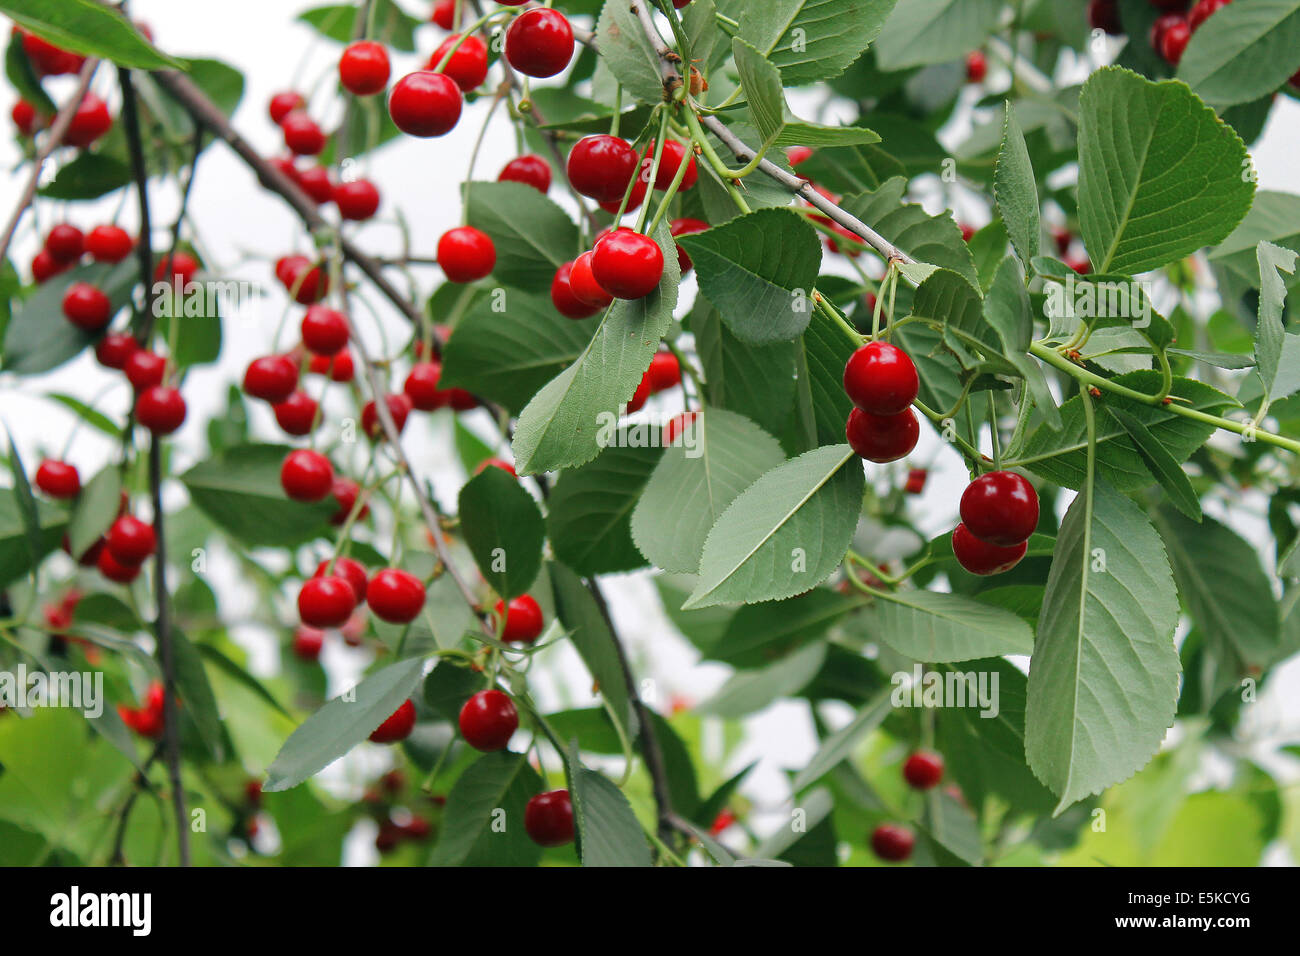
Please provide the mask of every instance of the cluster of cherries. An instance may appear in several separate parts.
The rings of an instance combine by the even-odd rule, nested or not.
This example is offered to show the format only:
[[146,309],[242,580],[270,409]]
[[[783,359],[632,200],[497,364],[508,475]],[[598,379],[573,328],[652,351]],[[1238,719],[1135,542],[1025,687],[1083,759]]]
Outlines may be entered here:
[[31,270],[34,281],[39,284],[81,263],[86,255],[95,263],[117,263],[129,255],[134,246],[134,240],[126,231],[114,225],[99,225],[87,233],[69,223],[59,223],[52,227],[31,263]]
[[[84,56],[60,48],[14,25],[12,34],[21,37],[21,47],[36,75],[42,77],[79,73],[85,62]],[[82,148],[89,146],[109,131],[112,125],[112,117],[104,100],[91,92],[87,92],[74,112],[62,141],[64,145]],[[12,108],[11,117],[20,135],[30,137],[49,124],[51,118],[44,115],[28,100],[20,98]]]
[[162,682],[152,681],[147,689],[144,701],[140,707],[134,708],[121,703],[117,707],[118,715],[126,726],[141,736],[151,740],[158,740],[162,738],[165,724],[164,717],[165,691]]
[[[401,770],[393,769],[382,775],[375,785],[368,787],[363,795],[363,802],[372,809],[378,824],[375,847],[382,854],[389,853],[404,842],[424,842],[433,834],[433,827],[427,818],[415,813],[409,813],[403,822],[397,822],[392,813],[393,806],[408,783]],[[430,801],[434,803],[445,803],[445,797],[431,796]]]
[[[870,837],[871,848],[879,858],[888,862],[903,862],[911,856],[915,843],[915,836],[911,829],[899,824],[887,823],[876,826]],[[918,751],[911,754],[903,765],[902,772],[904,779],[911,788],[921,791],[932,789],[941,781],[944,770],[944,762],[939,754],[928,751]]]

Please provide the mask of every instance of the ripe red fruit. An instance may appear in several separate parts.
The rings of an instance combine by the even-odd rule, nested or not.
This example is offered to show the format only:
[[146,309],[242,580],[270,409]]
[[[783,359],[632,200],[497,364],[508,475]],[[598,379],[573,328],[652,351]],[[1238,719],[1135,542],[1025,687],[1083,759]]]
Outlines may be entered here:
[[964,524],[958,524],[952,535],[952,547],[957,560],[965,570],[976,575],[985,576],[1001,573],[1012,569],[1024,556],[1027,551],[1028,543],[1024,541],[1017,545],[1006,547],[987,543],[974,536]]
[[284,117],[281,123],[286,147],[296,155],[318,155],[326,146],[326,136],[317,123],[304,110],[294,110]]
[[505,614],[505,623],[501,639],[505,642],[532,643],[540,636],[544,628],[544,621],[541,609],[534,598],[526,594],[512,599],[507,610],[504,602],[498,601],[494,609],[499,618]]
[[903,862],[911,856],[915,841],[914,835],[908,828],[893,824],[882,824],[871,833],[871,841],[872,849],[879,858],[888,862]]
[[364,179],[358,179],[341,183],[333,187],[333,199],[343,219],[353,221],[363,221],[372,217],[378,209],[381,201],[378,189],[371,181]]
[[110,299],[103,291],[87,282],[76,282],[68,287],[62,300],[62,310],[64,315],[71,323],[88,332],[98,331],[108,324],[112,313]]
[[786,157],[788,162],[791,167],[796,167],[809,159],[814,155],[814,151],[810,148],[805,146],[793,146],[786,149]]
[[321,305],[312,305],[307,310],[302,321],[300,329],[303,343],[307,349],[317,355],[327,356],[335,354],[347,345],[349,333],[346,317],[337,310]]
[[48,496],[59,499],[67,499],[75,497],[80,493],[81,485],[78,471],[75,466],[58,460],[47,459],[42,461],[37,470],[35,480],[37,487]]
[[313,662],[318,660],[323,648],[325,635],[322,630],[301,624],[294,632],[292,642],[292,650],[295,656],[304,661]]
[[969,484],[961,497],[960,510],[962,521],[971,534],[987,543],[1007,547],[1027,541],[1037,526],[1039,514],[1039,501],[1034,487],[1021,475],[1007,471],[994,471],[981,476]]
[[392,623],[407,623],[413,620],[424,606],[426,595],[424,584],[414,575],[398,568],[386,568],[375,574],[370,580],[367,591],[367,601],[374,614],[382,620]]
[[310,433],[316,421],[319,406],[317,401],[301,390],[295,390],[284,401],[273,404],[273,411],[278,424],[287,434],[295,436],[304,436]]
[[674,444],[678,437],[684,435],[697,419],[699,412],[684,412],[671,419],[666,425],[663,432],[663,439],[665,444],[670,445]]
[[548,192],[552,179],[551,167],[543,158],[534,154],[528,154],[516,158],[507,163],[498,176],[498,181],[508,181],[519,182],[533,187],[543,193]]
[[448,30],[453,29],[455,10],[457,0],[437,0],[431,12],[431,21],[443,29]]
[[117,263],[130,254],[134,246],[134,240],[125,230],[113,225],[101,225],[91,230],[85,239],[84,248],[96,262]]
[[1199,0],[1188,15],[1188,23],[1190,28],[1193,33],[1212,15],[1229,4],[1232,0]]
[[[336,477],[332,487],[331,492],[338,509],[329,521],[334,525],[342,525],[354,507],[361,490],[357,482],[345,477]],[[369,513],[368,505],[363,504],[356,520],[363,520]]]
[[483,752],[492,752],[504,749],[517,729],[519,721],[516,708],[509,696],[495,688],[474,693],[464,704],[459,715],[459,728],[464,739],[472,747]]
[[590,317],[600,311],[600,307],[590,305],[576,296],[571,285],[574,262],[568,262],[561,265],[557,270],[551,284],[551,299],[554,306],[560,314],[570,319],[579,320]]
[[584,304],[600,309],[606,308],[614,299],[596,280],[592,271],[592,251],[583,252],[573,263],[569,276],[569,285],[573,295]]
[[[398,434],[402,431],[413,405],[411,399],[404,394],[390,394],[386,396],[386,403]],[[361,422],[364,432],[373,439],[378,438],[383,432],[383,426],[379,419],[375,404],[373,400],[366,403],[362,410]]]
[[515,69],[528,76],[539,78],[555,76],[567,66],[573,55],[575,43],[573,31],[566,17],[557,10],[538,8],[529,10],[514,19],[507,31],[505,46],[505,57]]
[[626,405],[626,412],[629,414],[634,413],[643,408],[646,402],[652,393],[651,381],[648,368],[633,395]]
[[276,278],[287,290],[293,286],[295,278],[302,272],[311,266],[311,262],[307,257],[300,255],[290,255],[279,258],[274,267]]
[[1073,241],[1073,237],[1069,230],[1059,226],[1052,226],[1051,233],[1059,255],[1063,257],[1068,255],[1071,245]]
[[308,371],[314,374],[329,375],[334,382],[350,382],[354,376],[354,364],[350,351],[344,348],[332,356],[313,355],[309,363]]
[[445,75],[426,70],[408,74],[395,84],[390,94],[388,106],[393,123],[405,133],[419,137],[441,136],[453,129],[460,118],[463,102],[462,92],[453,79]]
[[41,284],[56,275],[70,268],[70,264],[60,263],[43,248],[35,254],[32,261],[31,270],[33,279],[37,284]]
[[574,835],[574,822],[572,804],[568,790],[561,789],[536,795],[529,800],[526,806],[524,824],[528,837],[542,847],[557,847],[572,842]]
[[328,294],[330,283],[328,275],[322,266],[309,264],[298,267],[295,262],[295,269],[289,277],[289,281],[286,285],[297,303],[306,305],[319,301]]
[[32,136],[43,124],[35,106],[25,99],[19,99],[12,108],[11,117],[16,128],[21,136]]
[[14,32],[20,35],[23,52],[27,55],[35,72],[40,76],[47,76],[77,73],[82,67],[86,58],[56,46],[37,36],[15,28]]
[[268,104],[268,112],[271,119],[276,125],[280,125],[291,112],[304,109],[306,105],[304,98],[297,91],[283,91],[273,95]]
[[677,386],[681,383],[681,371],[679,362],[676,356],[670,352],[657,352],[653,357],[647,373],[653,393],[658,393]]
[[341,85],[352,94],[359,96],[368,96],[381,92],[387,84],[390,74],[390,64],[387,50],[381,43],[363,40],[352,43],[343,51],[338,66]]
[[942,777],[945,763],[939,754],[927,751],[917,751],[909,756],[903,766],[902,772],[905,780],[913,789],[928,790],[938,784]]
[[[462,91],[468,92],[480,86],[486,79],[488,71],[488,58],[486,46],[478,37],[472,35],[465,38],[451,56],[446,66],[441,72],[452,79]],[[435,72],[445,57],[459,41],[460,34],[452,34],[443,41],[432,54],[424,69]]]
[[384,744],[398,742],[408,737],[414,727],[416,720],[416,712],[412,701],[408,699],[368,737],[372,742]]
[[117,518],[111,526],[106,536],[106,548],[115,560],[124,565],[139,565],[155,552],[157,543],[156,535],[152,526],[131,515],[127,514]]
[[112,581],[123,584],[130,583],[139,575],[141,568],[140,564],[124,564],[116,559],[106,547],[98,551],[98,555],[95,563],[97,568],[103,576]]
[[1077,273],[1083,275],[1091,274],[1092,268],[1090,260],[1086,257],[1078,257],[1076,258],[1069,258],[1064,262],[1067,266]]
[[872,341],[858,348],[847,362],[843,377],[845,391],[857,407],[874,415],[892,415],[900,413],[914,402],[919,390],[919,378],[915,365],[909,356],[899,348],[883,341]]
[[576,191],[599,202],[617,202],[621,200],[638,168],[639,156],[626,141],[610,135],[599,134],[585,137],[576,143],[569,154],[566,166],[568,178]]
[[517,477],[517,472],[512,464],[496,457],[483,460],[475,469],[475,475],[479,474],[489,467],[496,467],[508,473],[513,477]]
[[490,274],[496,263],[496,251],[492,239],[485,233],[472,226],[460,226],[452,229],[443,234],[438,243],[437,250],[438,262],[448,281],[459,283],[472,282],[483,278]]
[[54,226],[47,235],[43,247],[58,261],[62,263],[74,262],[82,256],[85,246],[85,238],[81,230],[67,223],[63,223]]
[[886,463],[904,458],[916,445],[919,435],[919,427],[914,411],[909,407],[899,414],[882,416],[874,415],[855,407],[850,414],[846,427],[846,436],[855,453],[864,459],[878,463]]
[[89,146],[103,135],[111,128],[112,120],[105,102],[94,94],[88,92],[80,103],[64,136],[63,142],[68,145],[83,148]]
[[435,361],[414,363],[404,383],[404,392],[411,401],[414,408],[423,411],[432,411],[444,406],[446,402],[446,394],[437,388],[440,377],[440,364]]
[[308,502],[319,501],[328,496],[332,488],[334,474],[332,465],[324,455],[310,449],[299,449],[289,453],[282,464],[280,477],[282,486],[290,499]]
[[651,237],[622,227],[607,235],[596,244],[592,260],[592,272],[600,286],[614,297],[631,300],[642,298],[656,289],[662,277],[664,264],[662,251]]
[[[674,180],[682,162],[687,162],[687,169],[678,188],[679,192],[689,190],[695,185],[698,179],[698,172],[695,158],[681,142],[666,139],[660,161],[659,169],[654,181],[654,188],[661,191],[667,190]],[[647,148],[646,156],[651,164],[645,168],[647,176],[653,162],[656,144],[653,140]]]
[[983,82],[987,73],[987,58],[982,51],[972,51],[967,57],[966,64],[967,81],[976,84]]
[[[1174,67],[1178,65],[1191,36],[1191,28],[1186,19],[1176,14],[1168,14],[1161,17],[1153,27],[1153,35],[1159,30],[1159,45],[1158,50],[1162,58]],[[1160,22],[1171,16],[1172,20],[1161,29]]]
[[292,170],[291,177],[308,196],[319,205],[335,199],[335,187],[328,169],[320,165],[315,165],[299,170],[288,160],[286,170]]
[[298,383],[298,368],[291,359],[283,355],[272,355],[253,360],[247,367],[243,381],[243,390],[250,396],[275,404],[282,402],[294,391]]
[[1089,25],[1094,29],[1100,29],[1111,35],[1122,35],[1124,31],[1120,18],[1118,6],[1118,0],[1090,0],[1087,11]]
[[128,357],[123,367],[124,372],[134,389],[139,392],[162,383],[166,368],[166,360],[149,349],[137,347]]
[[[670,221],[670,234],[675,238],[685,235],[694,234],[708,230],[711,226],[706,222],[692,218],[681,218]],[[676,247],[678,256],[679,270],[683,276],[693,267],[692,261],[684,249],[678,243]]]
[[164,435],[173,433],[183,424],[186,414],[186,404],[178,389],[169,386],[155,385],[142,391],[136,401],[135,410],[137,420],[155,435]]
[[[353,589],[356,606],[365,603],[368,589],[368,577],[365,567],[359,562],[354,559],[342,557],[333,560],[333,567],[329,574],[343,577]],[[313,574],[313,578],[325,577],[331,562],[327,559],[319,564]]]
[[297,602],[301,621],[305,624],[320,628],[338,627],[347,621],[356,605],[354,588],[340,574],[308,579],[300,590]]
[[928,471],[925,469],[910,469],[904,488],[904,493],[915,495],[919,495],[923,493],[928,476]]
[[[155,268],[154,277],[156,282],[165,280],[174,285],[178,283],[183,288],[192,282],[199,268],[199,263],[194,257],[183,251],[178,250],[173,254],[164,254],[159,257]],[[170,276],[166,274],[169,261],[171,266]]]

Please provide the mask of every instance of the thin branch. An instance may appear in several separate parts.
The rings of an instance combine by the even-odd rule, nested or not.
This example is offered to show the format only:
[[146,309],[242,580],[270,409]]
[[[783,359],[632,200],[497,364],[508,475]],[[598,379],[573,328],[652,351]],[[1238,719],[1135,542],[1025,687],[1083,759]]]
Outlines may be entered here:
[[112,850],[109,860],[109,866],[126,864],[123,853],[124,845],[129,819],[135,803],[142,792],[152,789],[147,776],[147,771],[160,755],[163,744],[158,743],[147,760],[137,771],[133,778],[131,791],[118,814],[118,821]]

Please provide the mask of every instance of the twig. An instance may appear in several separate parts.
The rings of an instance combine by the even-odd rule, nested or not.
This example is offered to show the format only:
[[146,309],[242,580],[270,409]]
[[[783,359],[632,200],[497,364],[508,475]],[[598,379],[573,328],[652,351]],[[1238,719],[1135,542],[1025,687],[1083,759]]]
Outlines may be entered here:
[[147,776],[148,769],[160,755],[163,744],[158,743],[147,760],[137,771],[132,782],[132,789],[119,813],[113,847],[109,860],[109,866],[124,864],[123,848],[129,819],[135,803],[142,792],[151,788]]

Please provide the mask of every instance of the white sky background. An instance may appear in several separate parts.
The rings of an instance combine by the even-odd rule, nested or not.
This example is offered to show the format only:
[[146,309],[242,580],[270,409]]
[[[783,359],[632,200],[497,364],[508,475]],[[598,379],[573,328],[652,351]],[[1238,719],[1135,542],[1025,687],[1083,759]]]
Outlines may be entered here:
[[[204,153],[189,210],[213,273],[258,283],[270,294],[227,320],[221,363],[193,371],[186,380],[187,422],[173,440],[177,472],[204,454],[203,422],[224,408],[225,389],[254,357],[267,353],[286,301],[271,272],[275,257],[307,247],[299,222],[280,199],[264,192],[234,153],[218,143]],[[152,26],[158,44],[170,54],[219,58],[243,70],[247,86],[233,125],[267,156],[283,152],[281,136],[265,114],[268,97],[297,83],[304,92],[318,79],[310,111],[327,130],[337,120],[340,104],[331,102],[338,48],[292,18],[319,3],[294,0],[224,0],[218,3],[135,0],[134,15]],[[439,235],[460,221],[459,191],[486,103],[481,101],[446,138],[398,142],[361,161],[358,172],[377,182],[383,199],[377,220],[354,230],[361,245],[377,255],[401,254],[394,212],[399,206],[409,227],[414,255],[432,256]],[[702,701],[728,677],[729,668],[706,662],[668,626],[648,573],[610,577],[604,582],[620,632],[632,649],[636,671],[653,679],[661,708],[674,693]],[[129,388],[119,374],[101,369],[89,354],[45,377],[5,383],[1,411],[31,469],[43,454],[58,454],[75,419],[41,394],[71,392],[121,421],[129,407]],[[804,765],[815,745],[806,705],[784,701],[747,721],[747,742],[729,759],[729,771],[761,757],[744,790],[756,804],[755,826],[766,831],[787,819],[785,769]],[[925,493],[912,504],[925,531],[936,535],[956,524],[956,505],[967,479],[959,458],[926,427],[912,461],[935,466]],[[1300,665],[1293,661],[1273,681],[1242,727],[1250,752],[1263,754],[1300,737]],[[1297,192],[1295,154],[1300,145],[1300,106],[1282,97],[1265,134],[1252,151],[1263,189]],[[420,428],[418,411],[404,434],[416,470],[431,477],[442,500],[452,504],[464,476],[451,451],[449,420],[440,413],[436,429]],[[542,704],[586,704],[591,683],[575,654],[565,649],[541,680]],[[515,152],[513,131],[502,110],[487,133],[475,178],[491,179]],[[249,600],[227,562],[216,555],[209,576],[229,620],[245,618]],[[324,657],[334,693],[353,682],[368,658],[331,640]],[[13,172],[20,156],[7,134],[0,143],[0,209],[10,210],[26,180],[27,168]],[[86,479],[107,460],[115,443],[82,427],[70,457]],[[38,236],[28,215],[11,253],[23,274],[45,231],[66,214],[43,202]],[[237,639],[252,651],[256,672],[274,671],[280,635],[235,628]],[[422,65],[444,34],[429,24],[417,33],[418,55],[394,54],[394,78]],[[1225,519],[1257,542],[1267,538],[1263,500],[1256,498]],[[120,199],[68,207],[67,219],[85,230],[113,218]],[[329,776],[343,785],[373,773],[381,754],[358,753],[330,769]],[[155,226],[170,227],[179,197],[171,186],[156,186],[151,194]],[[253,401],[254,429],[267,440],[284,440],[267,406]],[[643,415],[666,418],[680,410],[680,396],[653,399]],[[409,333],[404,321],[384,308],[386,339],[396,347]],[[95,86],[118,113],[113,71],[103,66]],[[1267,766],[1290,781],[1298,777],[1296,761],[1272,756]],[[417,270],[422,298],[442,279],[436,268]],[[792,92],[794,110],[811,116],[820,101]],[[958,212],[979,224],[988,219],[978,203],[965,201]],[[137,223],[133,196],[119,222],[133,232]],[[71,90],[71,77],[48,86],[59,100]],[[377,354],[385,352],[371,320],[366,339]],[[485,437],[493,430],[477,411],[468,418]],[[354,862],[368,859],[367,836],[348,857]],[[0,94],[6,124],[14,96],[7,87]],[[550,197],[567,206],[567,195],[557,182]],[[401,0],[408,10],[425,10],[427,1]],[[848,714],[842,706],[827,714],[835,724]],[[921,193],[933,213],[943,202]],[[285,627],[294,624],[293,608],[285,605]],[[869,476],[883,477],[884,469],[871,465]],[[988,79],[995,89],[1000,79],[995,68]]]

